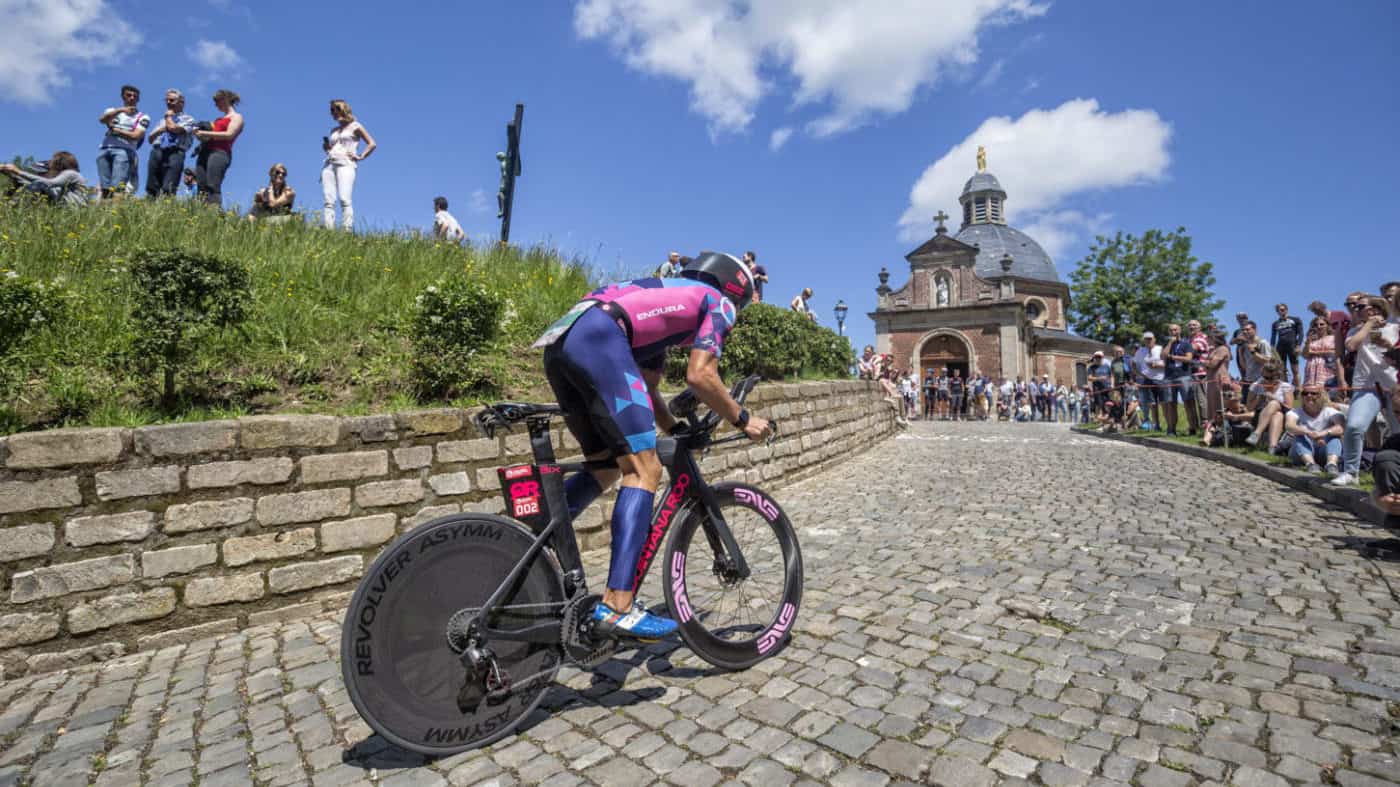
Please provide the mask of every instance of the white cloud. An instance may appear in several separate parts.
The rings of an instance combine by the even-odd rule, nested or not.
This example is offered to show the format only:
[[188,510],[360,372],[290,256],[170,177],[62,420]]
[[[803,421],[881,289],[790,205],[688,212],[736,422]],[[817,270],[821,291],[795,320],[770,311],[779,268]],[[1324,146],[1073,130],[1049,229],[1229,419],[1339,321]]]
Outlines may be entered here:
[[631,69],[686,81],[691,87],[692,109],[708,119],[713,133],[744,130],[752,120],[759,101],[782,84],[795,83],[792,98],[797,105],[820,105],[825,113],[807,124],[808,133],[823,137],[853,129],[882,114],[896,114],[908,109],[919,89],[935,85],[950,70],[965,68],[977,62],[979,33],[985,26],[1017,22],[1043,14],[1048,6],[1029,0],[580,0],[575,11],[575,30],[581,38],[606,40]]
[[87,66],[117,62],[134,51],[142,43],[142,35],[101,0],[0,0],[0,98],[31,104],[53,103],[53,92],[72,83],[67,71],[71,66]]
[[477,214],[485,214],[491,211],[494,206],[484,189],[476,189],[469,195],[468,206],[469,213]]
[[238,72],[244,65],[245,61],[237,52],[224,41],[212,41],[204,39],[200,39],[191,47],[187,49],[187,55],[210,75],[215,75]]
[[986,146],[989,168],[1008,191],[1007,217],[1042,243],[1053,256],[1052,246],[1062,251],[1106,220],[1106,216],[1086,216],[1065,203],[1076,194],[1160,181],[1167,174],[1171,128],[1154,110],[1132,109],[1114,113],[1103,111],[1094,99],[1073,99],[1053,109],[1034,109],[1013,120],[1009,117],[991,117],[924,171],[911,190],[910,204],[899,221],[901,240],[912,242],[926,239],[933,231],[932,215],[942,208],[958,216],[956,201],[967,178],[974,172],[977,146]]
[[773,151],[778,151],[787,143],[795,131],[790,127],[783,127],[773,131],[770,137],[769,148]]
[[997,83],[1003,74],[1005,63],[1004,59],[998,59],[977,82],[977,88],[979,91],[988,89]]

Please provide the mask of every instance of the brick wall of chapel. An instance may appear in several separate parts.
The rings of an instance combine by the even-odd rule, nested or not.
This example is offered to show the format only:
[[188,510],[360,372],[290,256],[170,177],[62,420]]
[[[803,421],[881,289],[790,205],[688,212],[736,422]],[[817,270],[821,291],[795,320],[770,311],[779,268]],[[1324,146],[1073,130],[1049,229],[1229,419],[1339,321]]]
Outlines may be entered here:
[[[997,326],[954,330],[972,345],[978,365],[974,371],[996,377],[1001,375],[1001,353],[999,332]],[[890,337],[890,351],[899,370],[903,371],[909,363],[917,365],[919,360],[915,355],[927,331],[893,332]]]

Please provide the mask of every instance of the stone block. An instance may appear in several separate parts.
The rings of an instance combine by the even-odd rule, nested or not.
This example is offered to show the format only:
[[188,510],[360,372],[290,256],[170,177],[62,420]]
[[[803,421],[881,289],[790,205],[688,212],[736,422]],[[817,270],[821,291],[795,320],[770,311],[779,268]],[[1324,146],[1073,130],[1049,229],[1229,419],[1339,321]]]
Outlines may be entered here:
[[225,618],[197,625],[175,629],[137,638],[137,650],[142,651],[151,651],[223,634],[231,633],[238,630],[238,618]]
[[471,489],[470,479],[466,471],[429,476],[428,482],[435,494],[441,496],[467,494]]
[[378,546],[394,538],[397,516],[391,513],[382,514],[326,523],[321,526],[321,550],[327,553]]
[[334,445],[340,441],[340,419],[333,416],[317,415],[268,415],[243,417],[239,419],[241,447],[250,450],[289,447],[325,447]]
[[118,471],[100,472],[95,474],[97,496],[102,500],[112,500],[145,496],[152,496],[172,493],[180,491],[180,467],[175,465]]
[[485,490],[500,490],[500,480],[495,468],[481,468],[476,471],[476,485],[478,489]]
[[461,512],[461,505],[453,504],[425,506],[412,516],[405,517],[403,521],[403,531],[406,532],[437,518]]
[[154,529],[155,516],[152,512],[143,510],[117,514],[81,517],[70,520],[65,524],[65,541],[70,545],[76,547],[84,547],[98,544],[139,541],[147,537]]
[[314,550],[316,546],[316,532],[314,528],[304,528],[296,530],[224,540],[222,547],[224,564],[233,567],[240,566],[259,561],[276,560],[300,555]]
[[199,568],[217,563],[218,552],[216,544],[199,544],[145,552],[141,556],[142,577],[147,578],[158,578],[174,574],[182,574],[191,572]]
[[317,601],[299,604],[290,605],[271,610],[248,614],[248,628],[313,616],[320,613],[324,608],[322,602]]
[[421,482],[417,479],[404,479],[400,480],[374,482],[363,484],[355,488],[355,501],[361,508],[392,506],[415,502],[423,499],[424,491]]
[[504,443],[504,449],[507,456],[523,456],[532,454],[529,435],[521,433],[519,434],[509,434],[505,436]]
[[53,524],[43,524],[25,525],[0,529],[0,563],[15,561],[47,554],[55,546],[56,529]]
[[19,614],[0,616],[0,649],[40,642],[56,637],[59,633],[61,617],[56,613]]
[[395,417],[399,427],[406,431],[417,434],[446,434],[460,430],[463,424],[463,412],[455,408],[438,408],[396,413]]
[[291,478],[293,467],[292,459],[284,457],[271,457],[260,459],[238,461],[216,462],[190,466],[187,471],[187,486],[191,489],[216,488],[235,486],[243,484],[264,485],[284,483]]
[[361,575],[363,564],[360,555],[352,555],[321,561],[285,566],[270,570],[268,576],[269,586],[273,592],[283,594],[336,584],[357,578]]
[[342,425],[347,434],[359,438],[360,442],[368,443],[381,442],[397,439],[398,435],[393,417],[389,415],[373,415],[343,418]]
[[186,583],[184,590],[184,603],[191,607],[203,607],[235,602],[246,602],[261,599],[266,593],[263,576],[260,572],[245,574],[195,579]]
[[437,462],[442,463],[469,462],[496,459],[501,455],[501,449],[499,441],[494,438],[479,438],[471,440],[442,442],[437,444]]
[[179,504],[168,507],[164,515],[163,531],[170,534],[175,534],[224,527],[251,521],[254,514],[254,501],[250,498],[234,498],[225,500],[202,501],[188,504]]
[[67,595],[76,592],[99,589],[131,581],[135,576],[135,562],[132,555],[116,555],[39,568],[29,571],[17,573],[11,579],[11,603],[26,603],[31,601]]
[[76,506],[82,504],[82,497],[78,487],[76,477],[64,477],[29,482],[21,481],[0,482],[0,514]]
[[433,450],[432,445],[424,445],[393,449],[394,464],[401,470],[413,470],[430,466],[432,462]]
[[388,452],[383,450],[315,455],[308,456],[301,458],[301,481],[305,484],[313,484],[353,480],[388,475]]
[[179,456],[230,451],[236,449],[238,432],[237,421],[217,421],[140,427],[134,431],[134,445],[137,453],[154,457]]
[[273,525],[298,522],[309,522],[349,515],[351,493],[349,489],[336,488],[314,491],[269,495],[258,499],[256,506],[256,517],[262,525]]
[[126,646],[118,642],[108,642],[91,646],[58,652],[35,654],[27,659],[26,663],[29,673],[34,674],[67,669],[88,663],[110,661],[126,654]]
[[67,613],[68,629],[75,635],[123,624],[157,619],[173,613],[176,605],[176,591],[172,588],[164,587],[144,592],[111,596],[76,606]]
[[12,469],[31,469],[93,464],[106,464],[116,462],[123,455],[125,428],[96,428],[92,429],[62,429],[14,434],[7,439],[8,451],[6,466]]

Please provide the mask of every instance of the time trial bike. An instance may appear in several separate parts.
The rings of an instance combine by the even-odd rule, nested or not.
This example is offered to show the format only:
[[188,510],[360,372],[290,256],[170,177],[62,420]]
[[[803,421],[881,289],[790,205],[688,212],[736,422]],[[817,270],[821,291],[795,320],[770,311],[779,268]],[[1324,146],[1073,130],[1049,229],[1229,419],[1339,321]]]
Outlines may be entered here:
[[[402,535],[375,559],[351,598],[342,629],[341,667],[350,698],[367,725],[390,742],[425,755],[442,756],[489,744],[509,734],[538,705],[563,663],[589,669],[606,662],[624,641],[595,632],[590,612],[600,596],[589,591],[577,540],[565,500],[564,474],[615,465],[615,461],[560,463],[555,460],[549,421],[561,413],[555,404],[501,403],[484,408],[473,420],[487,437],[522,421],[528,430],[534,461],[497,470],[509,517],[465,512],[435,519]],[[700,416],[698,398],[687,389],[668,405],[681,424],[674,436],[659,438],[658,453],[669,474],[635,571],[638,590],[658,556],[662,564],[661,594],[683,640],[700,658],[722,669],[745,669],[780,652],[790,639],[803,592],[802,557],[793,527],[780,506],[763,489],[744,483],[707,484],[694,454],[721,444],[748,439],[744,434],[712,439],[720,420],[714,412]],[[753,376],[737,383],[731,393],[741,404],[759,379]]]

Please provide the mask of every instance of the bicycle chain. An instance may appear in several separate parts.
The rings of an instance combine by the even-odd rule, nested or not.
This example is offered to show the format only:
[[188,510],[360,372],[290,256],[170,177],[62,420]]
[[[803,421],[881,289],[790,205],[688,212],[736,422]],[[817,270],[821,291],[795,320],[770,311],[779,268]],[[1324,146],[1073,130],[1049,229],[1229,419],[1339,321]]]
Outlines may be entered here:
[[588,636],[584,629],[593,608],[602,598],[597,594],[578,594],[566,604],[561,624],[561,642],[566,660],[571,663],[582,668],[591,670],[610,659],[616,650],[618,642],[611,638],[600,643]]

